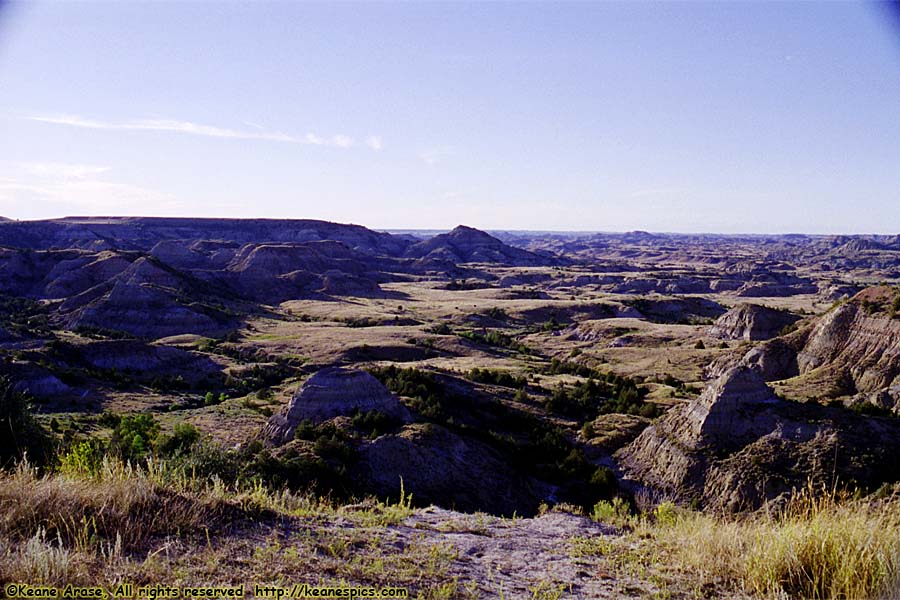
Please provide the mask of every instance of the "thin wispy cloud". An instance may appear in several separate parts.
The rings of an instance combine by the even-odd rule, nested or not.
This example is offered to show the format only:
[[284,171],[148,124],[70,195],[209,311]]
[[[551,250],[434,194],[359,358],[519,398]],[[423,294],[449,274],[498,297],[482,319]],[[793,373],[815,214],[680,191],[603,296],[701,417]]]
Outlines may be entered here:
[[62,163],[46,162],[22,162],[14,161],[3,163],[14,169],[37,177],[48,178],[77,179],[85,179],[95,177],[110,170],[110,167],[97,165]]
[[443,146],[441,147],[431,148],[424,151],[419,154],[419,158],[427,165],[432,167],[445,158],[453,153],[453,149],[448,146]]
[[169,211],[185,208],[174,196],[130,184],[93,180],[79,180],[37,183],[4,180],[0,180],[0,207],[4,214],[18,214],[21,210],[23,202],[37,203],[41,207],[58,207],[61,214],[97,213],[126,214],[146,214],[150,212]]
[[337,147],[346,148],[352,147],[354,144],[354,140],[348,136],[342,135],[336,135],[331,138],[331,143]]
[[111,169],[105,166],[61,163],[0,161],[0,214],[18,216],[26,205],[40,206],[48,215],[113,213],[118,214],[145,214],[149,211],[176,212],[186,207],[173,195],[124,182],[109,180],[106,176]]
[[[23,118],[32,121],[57,125],[99,130],[108,130],[165,132],[226,139],[270,141],[296,144],[350,148],[355,146],[356,142],[352,137],[342,134],[323,136],[313,133],[307,133],[301,136],[292,135],[277,131],[269,131],[254,123],[246,123],[253,129],[241,129],[227,128],[171,119],[138,119],[123,121],[108,121],[85,118],[77,115],[31,115]],[[375,148],[368,140],[366,145],[375,150],[380,149],[381,140],[377,137],[379,148]]]
[[383,147],[383,142],[381,136],[369,136],[366,140],[366,145],[372,149],[376,151],[380,151]]
[[640,198],[675,195],[683,193],[683,189],[672,187],[659,187],[657,188],[647,188],[635,190],[629,193],[627,197],[634,198]]

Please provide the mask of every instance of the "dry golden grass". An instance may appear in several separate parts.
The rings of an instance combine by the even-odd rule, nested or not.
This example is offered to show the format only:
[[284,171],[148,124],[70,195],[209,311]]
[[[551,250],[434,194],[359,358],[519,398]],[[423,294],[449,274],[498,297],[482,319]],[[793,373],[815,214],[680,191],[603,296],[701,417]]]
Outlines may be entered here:
[[[341,507],[315,496],[271,491],[258,484],[242,490],[229,489],[216,480],[197,482],[187,475],[152,462],[145,470],[107,461],[96,477],[58,474],[42,476],[26,466],[0,475],[0,583],[111,585],[126,580],[141,583],[164,581],[177,585],[296,581],[410,586],[422,597],[466,597],[452,573],[460,559],[453,547],[417,538],[414,530],[392,529],[414,513],[406,500],[389,505],[372,500]],[[900,593],[900,499],[850,500],[807,489],[777,514],[763,511],[740,519],[683,511],[666,502],[646,518],[637,519],[615,509],[595,511],[594,517],[631,529],[631,534],[573,539],[572,556],[591,558],[607,577],[647,582],[668,597],[686,597],[728,593],[734,597],[805,598],[892,598]],[[447,531],[477,533],[498,519],[473,516],[459,523],[447,522]],[[514,520],[501,523],[503,527],[515,526]]]
[[229,514],[233,518],[239,511],[214,497],[202,498],[187,491],[185,486],[163,485],[162,471],[145,471],[107,460],[96,477],[59,474],[40,476],[25,463],[14,471],[0,477],[0,534],[11,540],[29,539],[40,532],[50,539],[57,539],[66,546],[81,547],[98,538],[113,540],[119,535],[126,549],[143,547],[152,537],[176,533],[186,533],[221,523]]
[[398,585],[415,587],[421,597],[437,597],[436,593],[453,582],[447,567],[456,556],[447,548],[414,541],[395,545],[390,528],[413,514],[408,497],[392,504],[369,500],[350,506],[337,506],[326,499],[253,485],[243,489],[229,489],[218,480],[198,481],[159,462],[140,469],[107,460],[96,476],[60,473],[42,476],[25,464],[11,472],[0,472],[0,586],[13,582],[58,586],[69,584],[112,586],[125,580],[139,584],[163,582],[173,585],[191,585],[302,582],[320,585]]
[[763,511],[745,518],[719,517],[702,513],[665,511],[664,517],[651,524],[645,521],[637,526],[633,538],[641,549],[638,555],[652,554],[674,571],[697,581],[698,587],[723,585],[736,591],[769,598],[900,598],[900,498],[871,501],[851,501],[820,490],[807,489],[794,497],[779,515]]

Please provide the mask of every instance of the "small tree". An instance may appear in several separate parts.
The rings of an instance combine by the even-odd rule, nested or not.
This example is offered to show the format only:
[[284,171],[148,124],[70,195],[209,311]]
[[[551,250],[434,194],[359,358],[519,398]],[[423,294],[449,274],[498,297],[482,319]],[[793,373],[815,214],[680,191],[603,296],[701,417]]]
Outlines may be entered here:
[[50,437],[42,426],[34,419],[28,396],[16,390],[8,377],[2,376],[0,380],[0,467],[7,466],[27,455],[29,460],[38,464],[45,463],[50,453],[51,444]]
[[172,435],[167,435],[159,436],[156,443],[156,448],[160,455],[174,455],[186,453],[200,438],[200,432],[194,425],[184,422],[179,422],[174,425]]
[[151,415],[139,414],[140,415],[123,416],[110,439],[110,448],[124,459],[134,461],[143,461],[152,447],[159,433],[159,425]]

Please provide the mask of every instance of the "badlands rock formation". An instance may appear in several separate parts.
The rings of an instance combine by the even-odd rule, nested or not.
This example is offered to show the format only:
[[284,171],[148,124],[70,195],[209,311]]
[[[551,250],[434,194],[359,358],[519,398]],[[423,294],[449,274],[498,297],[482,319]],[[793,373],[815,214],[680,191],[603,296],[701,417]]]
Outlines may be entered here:
[[900,477],[900,458],[895,451],[900,443],[900,424],[891,419],[866,418],[848,410],[779,400],[754,367],[740,366],[729,370],[712,382],[699,398],[669,412],[666,416],[643,431],[635,441],[617,454],[625,474],[643,485],[683,501],[698,501],[709,507],[733,511],[757,507],[763,502],[803,486],[810,480],[817,485],[856,485],[871,489]]
[[211,335],[221,335],[235,325],[233,317],[219,307],[201,301],[210,294],[207,286],[149,258],[140,258],[113,278],[66,300],[59,307],[68,328],[89,327],[124,331],[140,337],[154,338],[187,333]]
[[877,287],[866,289],[847,302],[836,307],[797,331],[771,340],[752,349],[742,357],[725,357],[707,371],[714,376],[720,374],[731,365],[742,364],[756,368],[767,382],[801,376],[813,380],[828,382],[828,398],[853,396],[856,402],[866,401],[891,410],[900,410],[900,318],[891,309],[896,293],[890,288]]
[[409,419],[409,413],[394,395],[385,388],[383,384],[366,371],[347,369],[339,367],[330,367],[317,372],[307,380],[293,397],[283,413],[272,416],[264,430],[264,436],[273,445],[281,445],[293,439],[295,429],[306,419],[314,423],[320,423],[341,415],[350,416],[358,412],[378,411],[394,419],[402,421]]
[[378,494],[396,496],[400,490],[401,478],[406,493],[412,493],[417,503],[454,507],[466,511],[489,510],[495,514],[512,515],[514,511],[521,515],[534,514],[541,498],[533,485],[525,478],[518,474],[493,449],[478,441],[461,437],[438,425],[418,423],[404,427],[398,434],[382,436],[360,449],[360,461],[356,468],[359,477],[367,486]]
[[766,340],[777,336],[786,327],[798,321],[799,317],[788,312],[754,304],[740,304],[721,316],[709,330],[710,336],[732,340]]
[[815,369],[830,368],[849,371],[857,390],[864,392],[874,392],[900,384],[900,321],[889,312],[888,304],[894,296],[894,292],[888,288],[871,288],[860,293],[850,302],[838,307],[821,318],[811,331],[807,340],[797,356],[799,372],[805,373]]
[[243,297],[251,298],[271,304],[289,299],[303,297],[317,291],[330,292],[340,291],[346,287],[347,291],[363,292],[363,295],[377,295],[380,291],[376,281],[378,273],[371,273],[364,256],[339,243],[323,241],[299,244],[273,244],[247,245],[240,250],[231,262],[223,276]]
[[41,221],[0,222],[0,245],[21,248],[97,248],[98,242],[124,249],[150,250],[163,240],[228,240],[239,244],[269,242],[307,242],[329,240],[340,242],[352,249],[371,254],[400,255],[411,242],[399,236],[376,232],[361,226],[314,220],[163,218],[147,217],[69,217],[61,219]]
[[406,256],[413,258],[431,260],[447,260],[453,263],[497,263],[518,266],[531,266],[552,264],[554,262],[551,258],[508,245],[488,234],[473,228],[460,225],[448,233],[437,235],[430,239],[414,244],[406,250]]

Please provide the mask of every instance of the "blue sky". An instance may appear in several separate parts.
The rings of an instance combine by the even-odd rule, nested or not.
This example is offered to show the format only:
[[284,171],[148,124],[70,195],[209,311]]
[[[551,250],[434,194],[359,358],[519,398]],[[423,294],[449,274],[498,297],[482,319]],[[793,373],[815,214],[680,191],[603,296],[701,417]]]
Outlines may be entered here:
[[383,228],[448,228],[461,223],[487,229],[731,232],[900,233],[900,31],[884,5],[849,3],[425,3],[51,2],[5,3],[0,10],[0,215],[23,219],[89,214],[319,218]]

